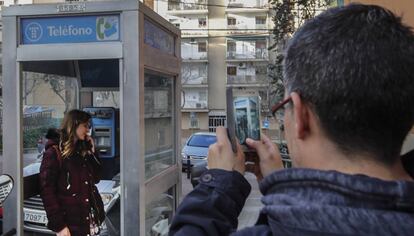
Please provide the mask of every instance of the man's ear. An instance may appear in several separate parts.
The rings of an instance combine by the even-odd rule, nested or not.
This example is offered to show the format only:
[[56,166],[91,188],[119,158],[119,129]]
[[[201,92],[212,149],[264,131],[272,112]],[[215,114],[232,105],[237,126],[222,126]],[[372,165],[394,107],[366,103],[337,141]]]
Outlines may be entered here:
[[303,102],[299,94],[293,91],[290,95],[292,99],[293,105],[292,110],[293,108],[294,128],[295,136],[299,139],[304,139],[308,133],[309,129],[309,115],[307,107]]

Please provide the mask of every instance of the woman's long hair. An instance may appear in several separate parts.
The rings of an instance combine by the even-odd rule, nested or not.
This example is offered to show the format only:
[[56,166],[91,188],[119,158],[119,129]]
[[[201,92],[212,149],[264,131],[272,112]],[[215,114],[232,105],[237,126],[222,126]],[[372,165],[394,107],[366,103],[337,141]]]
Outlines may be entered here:
[[[61,127],[60,133],[60,148],[63,159],[69,157],[76,152],[76,141],[77,139],[76,130],[80,124],[90,122],[91,116],[89,113],[80,110],[74,109],[65,114]],[[83,156],[87,153],[87,150],[79,150]]]

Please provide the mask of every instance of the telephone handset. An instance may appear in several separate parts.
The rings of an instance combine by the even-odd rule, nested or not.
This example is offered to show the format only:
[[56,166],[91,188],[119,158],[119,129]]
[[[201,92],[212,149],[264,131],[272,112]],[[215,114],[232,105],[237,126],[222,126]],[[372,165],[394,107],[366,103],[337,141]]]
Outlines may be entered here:
[[80,140],[79,143],[80,141],[80,146],[81,150],[92,150],[92,143],[90,141],[86,140]]

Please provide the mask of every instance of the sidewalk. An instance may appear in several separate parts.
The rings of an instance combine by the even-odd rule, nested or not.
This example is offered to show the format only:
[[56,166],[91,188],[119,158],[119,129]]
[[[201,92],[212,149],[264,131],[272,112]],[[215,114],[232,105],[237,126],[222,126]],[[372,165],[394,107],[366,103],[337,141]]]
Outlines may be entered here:
[[255,175],[251,173],[246,172],[245,177],[251,185],[252,189],[250,194],[241,213],[240,214],[238,219],[239,221],[238,230],[255,225],[255,224],[257,220],[261,209],[262,209],[263,205],[260,200],[261,200],[262,195],[260,192],[257,180]]

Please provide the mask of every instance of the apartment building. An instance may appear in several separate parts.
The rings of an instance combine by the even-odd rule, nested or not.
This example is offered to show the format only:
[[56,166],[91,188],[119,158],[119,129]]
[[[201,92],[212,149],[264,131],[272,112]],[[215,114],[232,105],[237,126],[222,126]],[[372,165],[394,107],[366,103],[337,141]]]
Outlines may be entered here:
[[269,124],[267,94],[268,85],[267,68],[272,55],[267,49],[271,42],[270,32],[272,28],[271,12],[267,0],[170,0],[166,1],[154,1],[153,9],[162,16],[182,30],[182,36],[181,53],[183,61],[182,66],[182,128],[183,138],[194,132],[201,131],[214,131],[217,126],[226,124],[226,102],[225,93],[226,87],[235,87],[247,90],[259,91],[261,98],[261,108],[262,120]]

